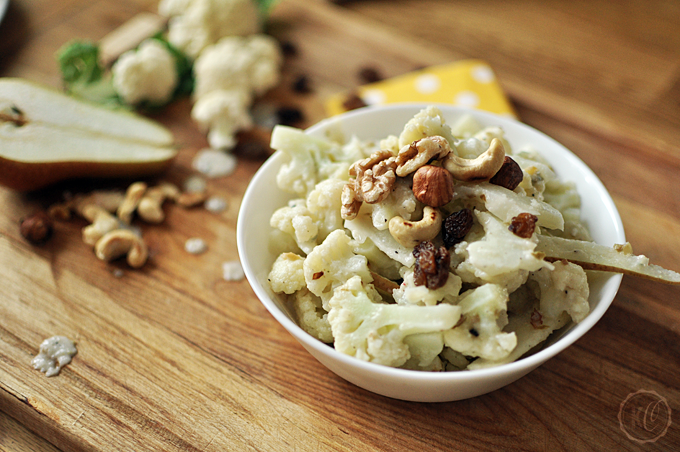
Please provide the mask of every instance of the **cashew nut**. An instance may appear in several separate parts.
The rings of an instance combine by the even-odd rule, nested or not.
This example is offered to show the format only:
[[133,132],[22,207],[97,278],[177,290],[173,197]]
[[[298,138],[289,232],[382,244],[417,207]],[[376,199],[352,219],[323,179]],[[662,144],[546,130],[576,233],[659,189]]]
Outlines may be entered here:
[[143,182],[135,182],[128,187],[124,199],[117,209],[117,215],[125,224],[130,224],[133,215],[139,204],[139,203],[147,189],[147,184]]
[[163,221],[165,217],[162,207],[163,202],[167,199],[176,199],[179,195],[179,190],[175,185],[168,183],[164,183],[146,190],[137,207],[137,213],[143,220],[152,223],[159,223]]
[[452,174],[455,179],[462,181],[475,181],[488,180],[496,174],[504,163],[505,155],[505,151],[502,142],[495,137],[491,142],[487,150],[474,159],[468,159],[462,158],[452,153],[448,154],[441,164]]
[[84,242],[89,245],[94,246],[98,240],[106,234],[112,231],[120,228],[120,222],[118,218],[105,209],[95,204],[93,204],[82,207],[82,216],[91,220],[92,224],[83,228],[82,231],[82,238]]
[[142,238],[131,231],[126,229],[117,229],[106,234],[97,241],[95,245],[95,253],[98,258],[105,261],[112,261],[127,254],[127,262],[131,267],[136,268],[143,266],[148,257],[148,249]]
[[405,247],[412,248],[422,241],[434,239],[440,233],[442,222],[442,215],[439,210],[425,205],[422,219],[416,222],[404,220],[401,216],[396,216],[391,219],[388,225],[389,232],[396,241]]

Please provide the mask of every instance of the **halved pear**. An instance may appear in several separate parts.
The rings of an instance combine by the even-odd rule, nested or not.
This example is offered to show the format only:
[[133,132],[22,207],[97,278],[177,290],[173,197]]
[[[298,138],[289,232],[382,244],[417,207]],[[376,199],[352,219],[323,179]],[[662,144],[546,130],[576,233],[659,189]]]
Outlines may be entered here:
[[0,184],[18,190],[34,190],[64,179],[88,177],[141,177],[159,173],[169,167],[178,152],[173,146],[173,136],[169,130],[157,123],[130,112],[115,111],[84,102],[54,90],[20,79],[0,78]]

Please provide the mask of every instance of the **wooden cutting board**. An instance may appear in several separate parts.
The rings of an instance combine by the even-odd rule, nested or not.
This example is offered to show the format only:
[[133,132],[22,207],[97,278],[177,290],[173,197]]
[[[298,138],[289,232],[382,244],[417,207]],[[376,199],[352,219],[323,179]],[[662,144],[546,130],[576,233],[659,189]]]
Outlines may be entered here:
[[[18,233],[19,218],[59,198],[62,192],[93,188],[87,184],[64,184],[38,193],[22,194],[0,189],[0,266],[0,410],[14,419],[0,424],[0,446],[9,447],[8,432],[29,437],[38,450],[52,450],[40,437],[63,451],[140,450],[215,451],[424,450],[540,448],[620,450],[637,446],[622,434],[616,416],[621,401],[633,390],[652,387],[668,397],[675,411],[680,395],[677,385],[677,326],[680,322],[677,303],[663,308],[661,298],[678,299],[675,288],[626,279],[617,303],[587,338],[515,384],[477,399],[447,404],[418,404],[391,400],[363,391],[335,376],[308,355],[262,307],[246,281],[230,282],[223,280],[221,263],[237,259],[235,228],[239,204],[249,179],[263,161],[242,158],[234,175],[209,181],[209,192],[227,199],[230,207],[221,214],[166,205],[167,219],[160,225],[140,225],[153,256],[144,268],[133,271],[121,263],[103,264],[80,239],[81,220],[57,223],[53,239],[41,247],[27,244]],[[377,64],[387,78],[424,66],[454,61],[463,55],[403,35],[393,28],[323,1],[287,0],[276,9],[270,25],[271,34],[296,44],[298,55],[287,58],[282,85],[267,97],[271,101],[303,108],[306,126],[324,117],[323,98],[358,85],[357,70]],[[502,81],[526,120],[540,122],[544,129],[588,157],[588,163],[611,181],[615,198],[624,218],[640,218],[626,223],[631,237],[644,237],[644,224],[655,223],[665,240],[648,239],[643,245],[658,255],[660,265],[671,265],[680,246],[680,225],[673,214],[662,215],[664,200],[636,198],[619,177],[635,173],[642,190],[654,187],[659,172],[678,169],[676,147],[661,149],[666,157],[635,166],[635,144],[646,138],[606,122],[603,134],[593,136],[593,121],[601,114],[578,100],[564,98],[512,78]],[[69,18],[67,6],[53,7],[48,18],[63,15],[63,26],[50,29],[51,44],[33,51],[47,60],[64,40],[81,36],[98,39],[140,9],[153,9],[154,2],[101,2],[88,3],[87,11]],[[189,118],[190,101],[175,103],[155,118],[171,129],[182,148],[176,164],[162,179],[181,185],[192,174],[191,159],[207,142]],[[78,353],[58,377],[48,378],[31,368],[30,361],[42,340],[57,333],[77,341]],[[57,85],[56,71],[26,61],[12,72]],[[614,140],[628,165],[615,174],[609,167],[611,154],[596,152]],[[289,85],[301,73],[310,76],[315,92],[305,95],[294,93]],[[208,242],[209,250],[200,256],[185,253],[184,241],[199,236]],[[674,427],[656,447],[680,443],[680,433]],[[632,369],[631,357],[644,357],[644,364]]]

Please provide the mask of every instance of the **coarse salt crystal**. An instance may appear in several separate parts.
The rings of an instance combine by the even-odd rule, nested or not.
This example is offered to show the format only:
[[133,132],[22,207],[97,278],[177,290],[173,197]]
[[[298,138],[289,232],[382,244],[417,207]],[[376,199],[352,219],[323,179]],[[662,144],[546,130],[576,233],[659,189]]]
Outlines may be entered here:
[[192,162],[192,167],[199,172],[208,177],[212,178],[225,176],[234,172],[237,164],[237,158],[233,155],[220,150],[206,148],[197,153]]
[[188,253],[193,254],[199,254],[204,253],[207,249],[207,244],[203,239],[199,238],[189,238],[185,243],[185,249]]
[[227,261],[222,264],[223,274],[223,278],[227,281],[238,281],[242,280],[245,276],[244,271],[239,260],[233,261]]
[[207,199],[204,205],[206,209],[211,212],[216,213],[226,210],[227,206],[227,201],[223,198],[214,196]]
[[200,192],[204,192],[207,188],[207,184],[206,180],[199,176],[190,176],[184,183],[184,191],[192,193]]

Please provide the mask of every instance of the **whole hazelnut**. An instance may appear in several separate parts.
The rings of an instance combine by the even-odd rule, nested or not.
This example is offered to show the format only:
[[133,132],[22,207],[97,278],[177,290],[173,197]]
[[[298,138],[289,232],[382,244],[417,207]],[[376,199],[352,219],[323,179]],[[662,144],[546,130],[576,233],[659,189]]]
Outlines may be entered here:
[[41,244],[47,241],[51,237],[53,229],[52,219],[44,212],[40,211],[24,218],[20,222],[20,233],[25,239],[34,244]]
[[440,207],[448,203],[453,199],[454,189],[454,182],[453,177],[449,171],[442,167],[431,165],[426,165],[419,168],[415,173],[413,177],[413,192],[416,198],[424,204],[433,207]]

